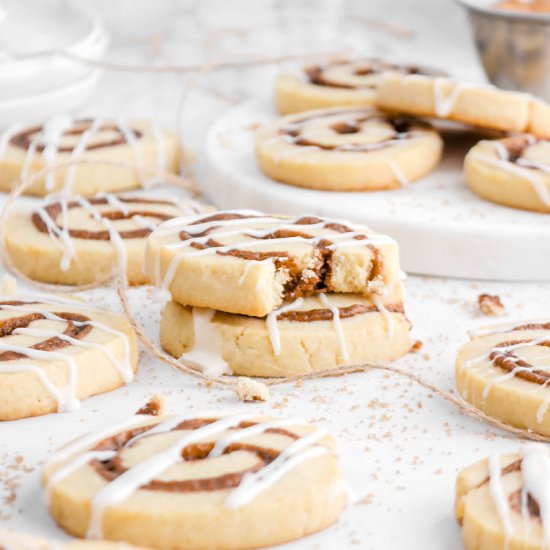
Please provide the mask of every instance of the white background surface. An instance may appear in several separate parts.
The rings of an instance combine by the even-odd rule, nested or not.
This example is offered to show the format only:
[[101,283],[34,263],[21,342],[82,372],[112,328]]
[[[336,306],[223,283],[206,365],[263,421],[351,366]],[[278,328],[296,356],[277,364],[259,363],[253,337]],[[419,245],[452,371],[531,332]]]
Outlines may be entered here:
[[[348,377],[306,383],[302,389],[289,385],[275,388],[269,404],[245,406],[276,414],[300,416],[327,426],[338,440],[346,475],[359,498],[367,498],[368,503],[351,507],[336,527],[288,546],[294,548],[460,549],[460,532],[453,519],[453,487],[457,469],[493,451],[516,449],[515,441],[457,413],[445,402],[407,381],[378,371]],[[246,0],[230,2],[204,0],[195,2],[104,0],[97,2],[115,34],[111,59],[131,62],[163,64],[202,61],[217,55],[258,51],[276,55],[286,50],[325,49],[337,42],[351,43],[368,53],[406,58],[421,63],[430,63],[464,75],[479,75],[461,12],[451,3],[443,0],[311,1]],[[55,448],[72,437],[119,420],[134,412],[151,393],[164,392],[173,411],[242,407],[229,391],[212,389],[157,362],[143,352],[137,381],[115,392],[86,400],[79,412],[4,423],[0,427],[0,526],[63,537],[46,513],[39,484],[39,467]],[[410,277],[408,282],[407,312],[414,325],[413,336],[426,344],[420,353],[402,358],[398,366],[413,369],[446,390],[453,387],[454,356],[468,329],[480,321],[475,304],[479,292],[499,293],[512,318],[548,317],[550,284],[503,284]],[[181,76],[162,76],[112,72],[105,74],[93,99],[81,110],[82,114],[116,114],[150,116],[175,129],[178,102],[187,80]],[[268,90],[273,68],[263,67],[256,70],[220,74],[200,81],[187,98],[182,118],[185,144],[199,154],[207,124],[227,107],[219,92],[239,99]],[[152,336],[157,332],[158,308],[145,289],[132,289],[132,301]],[[352,11],[413,30],[413,37],[397,38],[355,16],[353,23],[343,21],[341,10]],[[119,306],[113,291],[96,291],[94,302],[115,309]],[[336,16],[334,25],[318,24],[318,17],[328,13]],[[208,55],[202,47],[217,42]]]

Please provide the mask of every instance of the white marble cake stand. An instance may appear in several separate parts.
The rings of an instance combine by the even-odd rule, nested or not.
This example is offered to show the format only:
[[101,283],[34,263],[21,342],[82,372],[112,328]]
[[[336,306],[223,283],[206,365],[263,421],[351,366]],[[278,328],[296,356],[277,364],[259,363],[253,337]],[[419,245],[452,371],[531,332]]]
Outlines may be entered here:
[[399,242],[403,269],[411,273],[466,278],[502,280],[550,280],[550,215],[527,212],[500,206],[480,199],[467,188],[462,177],[462,161],[465,153],[480,137],[462,129],[446,130],[446,150],[443,161],[435,171],[420,181],[395,191],[360,193],[325,192],[298,188],[273,181],[262,174],[255,160],[253,147],[254,127],[277,116],[268,100],[248,102],[229,111],[213,124],[207,137],[205,189],[219,208],[245,208],[293,214],[313,214],[346,219],[367,224],[376,230],[391,235]]

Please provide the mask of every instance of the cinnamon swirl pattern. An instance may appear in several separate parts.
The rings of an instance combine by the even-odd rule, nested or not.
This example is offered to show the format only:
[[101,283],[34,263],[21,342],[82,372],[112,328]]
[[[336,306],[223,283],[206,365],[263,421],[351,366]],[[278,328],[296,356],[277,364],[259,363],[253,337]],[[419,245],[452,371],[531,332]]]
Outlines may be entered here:
[[104,164],[87,164],[68,166],[50,172],[26,189],[25,193],[42,196],[55,191],[78,194],[89,197],[99,192],[113,192],[144,186],[154,181],[160,172],[177,172],[179,164],[178,140],[175,135],[158,127],[154,123],[141,120],[127,121],[121,118],[98,117],[91,119],[73,119],[67,115],[50,119],[41,125],[31,127],[11,126],[0,136],[0,190],[9,191],[13,185],[46,168],[71,161],[112,161],[132,166],[120,166]]
[[484,128],[514,132],[527,132],[546,137],[550,137],[550,106],[528,94],[504,90],[488,85],[463,82],[443,77],[434,77],[420,74],[402,75],[394,73],[385,73],[381,78],[377,89],[375,102],[377,107],[394,112],[452,120]]
[[252,413],[241,413],[228,416],[194,414],[154,418],[138,415],[120,424],[73,442],[59,451],[45,467],[43,478],[50,512],[61,527],[75,536],[129,542],[161,549],[256,548],[290,541],[322,529],[335,522],[345,505],[348,497],[332,438],[324,431],[295,419],[262,417]]
[[146,548],[129,545],[125,543],[121,543],[100,541],[74,541],[64,542],[57,540],[52,540],[30,535],[8,531],[0,531],[0,550],[146,550]]
[[137,339],[129,323],[121,316],[90,307],[78,301],[54,297],[40,296],[16,296],[0,296],[0,420],[9,420],[58,412],[74,411],[79,408],[81,399],[112,390],[132,380],[137,367]]
[[178,216],[195,214],[213,209],[190,200],[177,202],[149,195],[145,197],[107,194],[101,194],[89,199],[80,196],[46,199],[38,208],[16,211],[7,219],[5,227],[5,245],[15,267],[33,280],[56,284],[80,285],[93,283],[106,278],[118,264],[127,277],[129,284],[143,284],[149,281],[143,272],[146,238],[160,223]]
[[402,303],[383,305],[375,299],[351,294],[320,294],[314,297],[299,298],[270,313],[263,319],[183,306],[175,302],[168,302],[161,319],[160,338],[163,348],[174,357],[194,361],[207,375],[229,373],[248,376],[282,377],[329,370],[342,366],[394,360],[408,352],[411,345],[408,335],[410,324],[405,316]]
[[337,60],[323,64],[310,66],[291,72],[285,72],[278,75],[275,84],[275,99],[277,108],[280,113],[285,115],[315,109],[340,106],[355,106],[370,107],[374,105],[375,91],[382,74],[389,72],[396,72],[400,74],[435,74],[434,72],[417,66],[399,65],[390,63],[376,59],[361,59],[357,60]]
[[363,191],[398,188],[418,179],[433,169],[441,157],[442,141],[436,132],[426,123],[405,117],[390,116],[374,109],[341,107],[287,116],[260,130],[257,135],[256,146],[256,157],[263,172],[272,179],[296,186],[331,191]]
[[524,135],[500,140],[482,141],[475,145],[466,156],[464,164],[466,181],[471,189],[484,199],[515,208],[550,213],[550,141],[529,135]]
[[146,273],[160,289],[169,289],[174,300],[184,305],[213,309],[238,314],[264,317],[287,301],[322,293],[357,293],[368,296],[376,295],[382,304],[395,304],[401,302],[401,284],[397,243],[390,238],[375,233],[363,225],[311,216],[290,217],[245,210],[239,211],[221,211],[214,214],[173,219],[161,224],[148,238],[146,257]]
[[456,365],[456,382],[459,393],[468,401],[489,415],[515,427],[528,429],[544,435],[550,435],[550,389],[548,385],[550,381],[550,320],[535,320],[511,322],[485,327],[472,332],[470,336],[471,340],[459,350]]
[[462,528],[463,541],[467,550],[546,550],[550,539],[550,454],[547,446],[537,443],[529,443],[522,446],[517,453],[502,455],[495,454],[462,470],[457,478],[455,515]]

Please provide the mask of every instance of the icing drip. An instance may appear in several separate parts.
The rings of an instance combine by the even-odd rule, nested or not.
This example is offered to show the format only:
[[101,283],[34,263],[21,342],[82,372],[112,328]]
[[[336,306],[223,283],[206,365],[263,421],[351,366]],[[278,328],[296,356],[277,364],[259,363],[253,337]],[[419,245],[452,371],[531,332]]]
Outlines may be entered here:
[[505,494],[502,482],[502,471],[499,456],[493,454],[488,458],[489,474],[489,488],[491,496],[493,500],[505,532],[505,550],[508,546],[508,542],[512,533],[512,525],[510,517],[509,505]]
[[[59,246],[63,252],[60,264],[60,270],[65,271],[69,268],[71,261],[76,255],[73,243],[66,226],[66,219],[65,219],[63,228],[61,230],[43,207],[39,207],[36,211],[46,226],[49,235],[57,246]],[[66,212],[66,208],[61,207],[63,212]],[[65,202],[61,201],[63,206]]]
[[329,451],[326,447],[318,446],[311,446],[327,435],[325,430],[318,429],[314,432],[300,438],[283,450],[275,460],[265,467],[257,472],[246,474],[237,488],[231,492],[225,501],[225,506],[229,508],[236,508],[244,506],[252,500],[260,493],[277,481],[290,470],[303,461],[329,453]]
[[10,140],[16,133],[20,131],[21,127],[21,124],[17,123],[12,125],[5,130],[0,137],[0,158],[3,158],[7,147]]
[[[68,374],[68,381],[66,386],[61,388],[57,387],[54,392],[52,383],[44,384],[58,405],[58,412],[70,412],[80,409],[80,402],[76,396],[78,376],[77,364],[74,358],[60,352],[39,350],[0,342],[0,350],[18,353],[37,361],[53,361],[58,360],[66,363]],[[42,383],[44,383],[45,375],[40,368],[31,365],[25,366],[4,366],[0,365],[0,372],[16,372],[26,370],[31,371],[36,374],[38,369],[42,375],[38,375]]]
[[103,535],[103,517],[105,512],[109,507],[126,499],[142,486],[152,480],[174,464],[182,460],[182,452],[185,447],[202,439],[217,435],[219,433],[236,426],[241,422],[251,417],[251,414],[241,414],[221,419],[185,434],[169,446],[146,460],[132,467],[98,491],[91,504],[90,516],[86,538],[101,539]]
[[[44,124],[42,132],[40,136],[40,142],[45,145],[42,155],[48,168],[52,166],[57,156],[59,144],[64,132],[72,126],[73,122],[71,117],[65,115],[63,116],[55,117],[49,120]],[[45,186],[47,191],[52,191],[55,186],[55,172],[48,172],[45,177]]]
[[522,457],[521,466],[521,471],[523,478],[524,490],[529,495],[538,503],[543,530],[543,542],[544,546],[550,545],[550,456],[547,447],[541,444],[531,443],[523,446],[521,450]]
[[227,362],[223,359],[222,354],[223,337],[218,331],[212,321],[216,312],[211,309],[194,307],[192,310],[192,316],[194,335],[194,342],[191,350],[182,354],[180,359],[185,359],[196,363],[207,376],[218,376],[230,373]]
[[271,344],[275,355],[279,356],[281,352],[281,346],[280,335],[277,322],[278,315],[299,308],[303,302],[303,298],[299,298],[292,303],[291,303],[274,310],[267,315],[266,324]]
[[379,311],[384,317],[386,321],[387,331],[388,336],[393,337],[394,335],[394,323],[393,318],[391,313],[385,306],[382,301],[380,297],[373,293],[372,298],[374,303]]
[[[70,155],[70,161],[76,160],[83,154],[90,139],[100,128],[103,123],[103,117],[96,117],[88,129],[82,133],[80,138]],[[76,170],[75,164],[67,167],[63,189],[66,194],[71,194]]]
[[398,181],[402,187],[403,187],[410,183],[410,181],[407,176],[393,158],[389,157],[386,160],[386,161],[393,175]]
[[338,307],[332,305],[328,297],[324,294],[320,294],[319,299],[323,306],[330,310],[332,312],[334,329],[337,336],[341,359],[345,362],[349,360],[349,356],[346,343],[345,336],[342,325],[342,322],[340,318],[340,313]]
[[[434,78],[434,94],[435,112],[438,117],[446,117],[450,115],[456,104],[457,99],[465,87],[464,83],[454,82],[445,78]],[[451,89],[446,95],[443,90],[443,89],[446,84],[451,84]]]

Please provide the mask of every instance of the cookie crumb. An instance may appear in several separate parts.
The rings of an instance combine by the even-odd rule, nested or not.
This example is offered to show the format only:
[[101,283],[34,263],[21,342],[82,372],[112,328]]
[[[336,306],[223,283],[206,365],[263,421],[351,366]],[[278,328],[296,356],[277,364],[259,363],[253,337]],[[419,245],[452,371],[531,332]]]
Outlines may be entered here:
[[500,299],[499,295],[480,294],[478,297],[478,302],[479,308],[482,314],[486,316],[493,317],[499,317],[504,316],[506,312],[505,308]]
[[423,347],[423,342],[420,340],[415,340],[410,349],[411,354],[412,353],[416,353],[420,351]]
[[268,387],[263,383],[244,377],[240,377],[237,382],[234,388],[236,394],[239,399],[244,402],[261,401],[267,401],[270,395]]
[[154,394],[148,402],[137,411],[136,410],[136,414],[140,414],[154,416],[161,416],[165,414],[166,406],[166,401],[163,395]]

